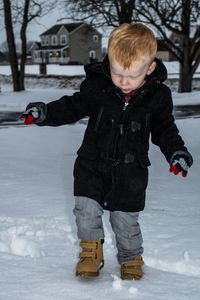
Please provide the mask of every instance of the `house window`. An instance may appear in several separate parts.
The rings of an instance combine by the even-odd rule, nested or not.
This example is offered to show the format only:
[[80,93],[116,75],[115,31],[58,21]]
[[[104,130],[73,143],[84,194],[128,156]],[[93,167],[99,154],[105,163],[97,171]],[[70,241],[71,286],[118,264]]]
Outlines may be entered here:
[[45,42],[46,40],[44,36],[41,38],[42,44],[43,45],[45,45]]
[[55,35],[51,37],[51,41],[52,45],[57,45],[57,35],[56,37]]
[[98,42],[99,40],[99,36],[97,35],[93,35],[93,40],[94,42]]
[[49,36],[46,36],[45,39],[45,45],[49,45]]
[[34,51],[34,58],[36,59],[41,56],[37,55],[39,54],[38,51]]
[[67,36],[65,35],[61,35],[60,38],[60,43],[61,45],[65,45],[67,42]]
[[49,36],[43,36],[42,39],[42,45],[45,45],[43,46],[48,45],[49,45]]
[[179,39],[175,39],[174,42],[175,46],[180,46],[180,42]]

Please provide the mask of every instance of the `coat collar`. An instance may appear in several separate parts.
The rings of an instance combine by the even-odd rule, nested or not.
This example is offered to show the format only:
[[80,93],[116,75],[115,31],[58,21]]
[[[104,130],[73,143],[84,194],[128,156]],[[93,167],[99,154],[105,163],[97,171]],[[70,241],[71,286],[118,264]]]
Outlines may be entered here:
[[[159,85],[164,82],[167,78],[167,72],[166,68],[160,59],[156,58],[155,57],[156,66],[155,70],[149,75],[146,76],[146,83],[139,89],[138,94],[142,93],[143,95],[147,93],[152,94]],[[102,62],[98,62],[92,63],[85,65],[86,78],[87,77],[94,76],[98,76],[98,75],[102,76],[106,76],[110,81],[112,83],[111,77],[110,70],[110,66],[109,62],[108,55],[106,55]],[[112,88],[118,89],[113,85],[113,84],[112,84]]]
[[[91,75],[89,74],[96,73],[103,74],[110,78],[111,78],[110,70],[110,66],[109,62],[108,55],[106,55],[102,62],[92,63],[90,63],[84,66],[84,67],[86,74],[87,75]],[[160,83],[164,82],[167,78],[167,72],[166,68],[160,59],[156,58],[154,60],[157,64],[155,69],[152,73],[152,74],[145,76],[147,77],[147,81],[159,81]]]
[[[161,83],[165,81],[167,78],[167,72],[166,68],[160,59],[156,58],[154,60],[156,63],[156,67],[154,71],[149,75],[146,76],[147,81],[151,80],[152,81],[157,81],[157,83]],[[110,72],[110,66],[109,62],[108,55],[106,55],[102,63],[102,70],[105,75],[111,77]]]

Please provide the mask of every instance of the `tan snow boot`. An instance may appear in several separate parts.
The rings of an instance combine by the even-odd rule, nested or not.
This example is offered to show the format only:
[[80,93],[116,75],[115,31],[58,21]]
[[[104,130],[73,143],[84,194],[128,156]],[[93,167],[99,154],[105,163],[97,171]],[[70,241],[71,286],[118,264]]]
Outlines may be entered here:
[[99,274],[99,270],[103,267],[104,263],[103,256],[103,240],[95,240],[91,241],[81,241],[80,244],[82,251],[80,254],[80,259],[78,263],[77,262],[76,272],[76,276],[91,277],[98,276]]
[[121,279],[126,280],[138,280],[142,278],[144,273],[143,274],[142,266],[144,263],[142,256],[139,256],[134,259],[126,262],[121,265]]

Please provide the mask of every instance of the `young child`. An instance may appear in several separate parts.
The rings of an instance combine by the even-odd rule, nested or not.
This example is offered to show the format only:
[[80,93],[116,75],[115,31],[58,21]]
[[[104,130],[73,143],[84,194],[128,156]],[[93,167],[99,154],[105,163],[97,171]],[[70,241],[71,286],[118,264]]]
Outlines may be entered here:
[[88,123],[82,144],[77,153],[74,169],[74,188],[75,204],[74,213],[76,220],[78,236],[82,250],[76,269],[76,276],[97,276],[104,263],[103,252],[104,233],[102,219],[104,209],[110,211],[110,222],[116,238],[117,254],[118,261],[121,266],[121,279],[139,279],[143,277],[142,237],[138,220],[139,212],[143,210],[145,205],[145,195],[148,179],[148,167],[150,163],[148,155],[150,133],[153,143],[159,146],[170,166],[170,171],[175,174],[181,173],[185,177],[189,168],[193,162],[192,157],[185,146],[174,121],[172,114],[173,107],[170,89],[162,83],[167,79],[166,69],[160,60],[155,57],[157,49],[157,41],[152,31],[142,23],[122,24],[110,34],[108,48],[108,54],[102,62],[92,63],[85,66],[86,78],[81,85],[80,90],[71,96],[64,96],[60,99],[47,104],[41,102],[29,103],[23,116],[27,125],[34,123],[40,126],[56,126],[74,123],[87,116],[89,117]]

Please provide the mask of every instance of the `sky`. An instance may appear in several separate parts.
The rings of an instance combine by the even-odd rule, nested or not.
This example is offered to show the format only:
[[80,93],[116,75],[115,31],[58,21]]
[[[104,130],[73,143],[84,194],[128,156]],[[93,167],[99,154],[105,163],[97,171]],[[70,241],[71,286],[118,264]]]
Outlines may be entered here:
[[[38,22],[34,21],[31,23],[30,24],[27,31],[28,40],[35,40],[39,41],[39,35],[52,26],[57,22],[57,20],[61,18],[62,16],[60,10],[57,8],[56,8],[53,10],[47,15],[37,20],[37,21]],[[0,45],[6,39],[4,26],[3,22],[3,18],[1,18],[0,25]]]
[[[28,42],[29,41],[40,41],[40,34],[41,34],[48,29],[56,24],[73,22],[74,21],[66,20],[59,20],[64,17],[63,12],[62,10],[57,7],[54,9],[44,17],[37,19],[37,21],[34,20],[33,22],[29,24],[27,31]],[[5,30],[3,22],[4,22],[3,18],[0,18],[0,44],[6,40]],[[103,39],[103,43],[106,47],[107,42],[106,38]],[[105,29],[104,31],[104,36],[105,34]]]

